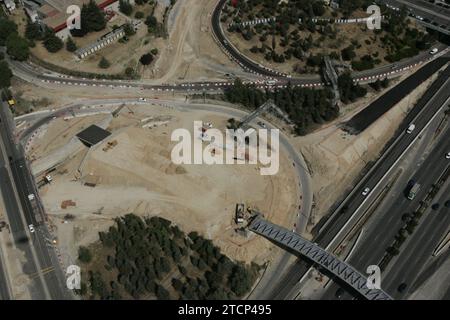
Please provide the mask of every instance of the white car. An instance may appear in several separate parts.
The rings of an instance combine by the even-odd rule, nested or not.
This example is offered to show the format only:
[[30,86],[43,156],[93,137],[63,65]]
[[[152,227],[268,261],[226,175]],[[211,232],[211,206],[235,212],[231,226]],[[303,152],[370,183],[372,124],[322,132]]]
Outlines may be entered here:
[[415,130],[416,126],[413,124],[412,124],[408,127],[407,132],[409,134],[410,134]]
[[438,52],[438,48],[433,48],[430,52],[431,55],[433,55],[437,53]]
[[369,194],[370,190],[370,188],[366,187],[362,193],[363,196],[367,196]]
[[29,227],[29,231],[32,233],[36,232],[35,231],[34,225],[32,224],[30,224]]
[[449,151],[446,155],[446,159],[450,159],[450,153]]
[[146,98],[139,98],[139,101],[146,102],[147,101]]

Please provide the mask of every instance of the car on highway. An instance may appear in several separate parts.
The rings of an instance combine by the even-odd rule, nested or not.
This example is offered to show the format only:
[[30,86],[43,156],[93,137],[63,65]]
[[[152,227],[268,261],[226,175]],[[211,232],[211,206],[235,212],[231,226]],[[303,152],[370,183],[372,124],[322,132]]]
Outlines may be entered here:
[[414,131],[416,127],[415,124],[410,124],[406,132],[409,134],[410,134]]
[[363,196],[367,196],[369,194],[370,190],[371,189],[367,187],[363,190],[362,194]]
[[450,159],[450,153],[449,151],[446,155],[446,159]]
[[27,227],[29,227],[29,231],[32,233],[36,232],[35,231],[34,225],[32,224],[31,224]]

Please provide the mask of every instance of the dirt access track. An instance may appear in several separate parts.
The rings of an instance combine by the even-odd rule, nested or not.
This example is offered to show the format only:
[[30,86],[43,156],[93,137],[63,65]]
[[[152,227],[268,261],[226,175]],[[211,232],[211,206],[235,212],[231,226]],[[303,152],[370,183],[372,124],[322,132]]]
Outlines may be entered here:
[[[233,221],[236,203],[243,203],[262,212],[269,220],[292,229],[296,216],[299,198],[299,186],[291,163],[281,149],[279,173],[272,176],[261,176],[259,165],[175,165],[171,160],[171,151],[176,142],[170,142],[173,129],[186,128],[193,134],[193,121],[211,122],[216,129],[223,130],[229,117],[218,113],[206,111],[185,111],[178,107],[138,105],[123,108],[119,116],[114,119],[109,115],[76,118],[65,121],[59,118],[50,122],[46,131],[33,141],[33,155],[37,162],[50,149],[46,141],[51,141],[61,147],[72,138],[73,128],[103,122],[108,116],[112,119],[108,127],[113,135],[89,150],[80,150],[54,171],[52,183],[41,188],[40,192],[51,223],[56,227],[60,249],[68,262],[77,260],[77,246],[92,243],[98,239],[98,232],[107,230],[113,223],[114,218],[131,212],[143,216],[157,215],[172,220],[187,232],[198,231],[221,247],[224,253],[238,260],[261,263],[270,259],[274,244],[249,232],[248,238],[235,233]],[[63,209],[61,203],[69,199],[76,204]],[[108,147],[108,142],[114,142],[114,146]],[[73,219],[67,219],[67,214],[73,215]],[[86,185],[95,183],[95,187]]]
[[[234,73],[238,76],[244,75],[243,71],[223,53],[214,40],[212,36],[211,27],[211,14],[217,3],[217,0],[184,0],[182,1],[177,1],[170,14],[168,20],[168,27],[169,37],[167,45],[162,51],[158,59],[151,68],[152,70],[144,74],[143,78],[153,78],[163,83],[174,82],[181,80],[200,81],[223,80],[226,73]],[[244,73],[248,77],[252,74]]]

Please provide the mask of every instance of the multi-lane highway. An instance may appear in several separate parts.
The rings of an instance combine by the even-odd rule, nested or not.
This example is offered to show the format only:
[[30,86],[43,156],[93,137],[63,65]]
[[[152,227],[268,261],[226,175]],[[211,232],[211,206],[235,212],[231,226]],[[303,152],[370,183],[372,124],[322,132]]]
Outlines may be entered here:
[[[402,298],[415,290],[415,281],[422,272],[425,265],[431,260],[435,260],[432,255],[436,247],[449,229],[450,223],[450,209],[444,206],[445,202],[450,200],[450,183],[447,183],[438,197],[434,199],[433,204],[440,204],[439,208],[435,210],[430,207],[424,215],[423,220],[414,232],[409,241],[405,244],[400,253],[387,271],[383,280],[384,288],[391,293],[397,298]],[[406,284],[406,289],[402,292],[398,292],[398,288],[402,283]]]
[[[328,250],[334,250],[344,236],[351,228],[352,222],[356,222],[369,206],[376,196],[383,188],[393,170],[404,155],[418,139],[419,134],[430,122],[439,110],[444,110],[444,105],[450,95],[450,66],[446,69],[429,89],[432,95],[423,97],[411,111],[401,126],[398,134],[382,156],[360,181],[334,212],[324,225],[320,226],[318,234],[313,241]],[[300,281],[304,276],[309,267],[305,262],[299,260],[291,266],[285,276],[275,285],[268,287],[260,298],[273,299],[282,299],[293,298],[297,295]],[[416,126],[416,130],[410,135],[405,132],[408,125],[413,122]],[[370,193],[365,197],[361,194],[365,188],[370,188]]]
[[450,9],[440,6],[436,3],[431,3],[425,0],[378,0],[379,3],[386,4],[388,7],[398,9],[405,7],[407,8],[410,15],[415,18],[421,23],[427,27],[434,29],[438,31],[447,35],[450,35]]
[[[379,265],[387,249],[394,241],[396,235],[404,225],[405,214],[411,214],[416,211],[422,201],[433,185],[450,166],[450,161],[444,157],[450,148],[450,140],[446,139],[450,133],[449,126],[441,134],[439,144],[429,152],[428,156],[420,163],[413,162],[408,164],[414,168],[415,174],[402,180],[390,189],[385,200],[389,205],[382,205],[372,214],[374,218],[365,225],[364,234],[347,262],[359,270],[364,270],[370,265]],[[419,271],[427,257],[423,255],[423,251],[432,252],[449,225],[445,222],[449,220],[442,215],[437,215],[442,219],[429,219],[429,213],[425,218],[426,222],[416,229],[405,248],[401,248],[400,256],[396,258],[395,265],[382,273],[382,288],[395,298],[403,298],[407,290],[400,292],[396,289],[404,282],[409,286],[413,276],[417,276]],[[407,180],[414,180],[422,185],[414,200],[408,200],[403,191],[407,188]],[[332,284],[322,298],[327,299],[337,299],[338,285]],[[342,294],[339,298],[344,299],[354,297],[350,294]],[[409,273],[405,273],[405,264],[411,263],[413,259],[414,264],[407,267]],[[430,227],[434,229],[430,234]],[[419,241],[425,237],[425,241]],[[435,132],[430,132],[431,136]],[[447,211],[448,216],[449,210],[442,210]]]
[[[64,299],[71,297],[65,286],[65,279],[51,241],[51,236],[44,221],[46,217],[40,203],[38,194],[21,145],[17,144],[14,137],[11,125],[8,120],[7,105],[2,102],[2,107],[0,111],[0,127],[2,150],[2,164],[1,169],[3,178],[0,185],[5,203],[10,229],[14,238],[16,247],[25,253],[27,261],[23,267],[23,272],[31,277],[33,286],[29,288],[33,299]],[[34,194],[35,199],[31,202],[28,196]],[[34,225],[34,232],[31,232],[29,225]]]

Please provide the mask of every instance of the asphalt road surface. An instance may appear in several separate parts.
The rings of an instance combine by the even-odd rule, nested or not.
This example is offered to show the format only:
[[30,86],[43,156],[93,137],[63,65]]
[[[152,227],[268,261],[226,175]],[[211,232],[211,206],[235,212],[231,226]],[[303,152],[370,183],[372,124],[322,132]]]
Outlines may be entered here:
[[[444,72],[432,86],[436,86],[440,87],[433,97],[423,96],[415,106],[400,127],[399,132],[394,139],[383,156],[371,170],[364,177],[340,206],[341,210],[336,210],[327,222],[326,226],[318,226],[319,232],[313,241],[317,243],[323,248],[327,248],[336,236],[342,233],[342,229],[356,210],[360,210],[367,206],[367,199],[373,199],[374,189],[383,177],[394,165],[416,138],[419,133],[442,106],[450,95],[450,79]],[[292,298],[292,291],[298,284],[309,268],[308,264],[302,260],[297,260],[297,262],[291,266],[285,276],[277,283],[268,288],[262,299],[285,299]],[[405,130],[415,117],[416,130],[411,134],[406,134]],[[371,190],[368,196],[364,197],[360,194],[368,186]],[[446,71],[450,70],[449,66]]]
[[[367,107],[353,117],[345,124],[345,128],[352,133],[358,133],[363,131],[384,114],[420,85],[434,74],[447,63],[450,59],[449,57],[441,57],[429,63],[400,83],[391,89],[385,94],[373,102]],[[433,91],[428,90],[428,95],[433,94]],[[448,76],[450,76],[450,69],[448,69]],[[434,87],[436,90],[437,86]]]
[[[405,244],[392,266],[390,267],[391,271],[388,272],[383,281],[384,288],[397,298],[404,298],[410,291],[413,288],[413,284],[423,268],[432,256],[433,252],[447,231],[450,225],[450,208],[446,208],[444,205],[445,202],[450,200],[450,184],[447,184],[439,198],[435,199],[434,203],[440,204],[440,208],[436,210],[429,208],[425,214],[421,223],[415,230],[408,243]],[[401,294],[397,289],[403,282],[407,285],[406,289]]]
[[[348,261],[348,263],[363,273],[369,265],[378,265],[381,261],[387,248],[394,242],[395,236],[405,223],[402,219],[405,214],[414,212],[419,206],[420,202],[426,195],[432,186],[450,165],[449,160],[445,158],[445,154],[450,150],[450,139],[445,139],[450,133],[450,128],[443,133],[440,142],[431,152],[425,161],[420,167],[416,167],[416,172],[410,179],[422,184],[420,190],[412,202],[403,193],[398,191],[398,196],[389,208],[376,211],[376,221],[365,230],[365,235]],[[423,251],[432,251],[448,225],[448,220],[444,219],[444,212],[449,210],[442,210],[441,214],[434,215],[434,219],[428,219],[415,230],[406,250],[402,251],[396,263],[396,267],[383,277],[382,288],[394,298],[402,298],[407,291],[401,293],[396,288],[404,281],[418,275],[419,271],[427,257],[423,255]],[[339,287],[337,284],[332,284],[322,299],[337,299],[336,293]],[[340,299],[354,298],[354,294],[349,293],[341,295]],[[415,263],[407,268],[408,272],[402,268],[412,259]],[[431,237],[430,232],[424,234],[420,231],[429,231],[432,227],[435,236]],[[406,185],[400,185],[401,191],[406,188]],[[435,227],[439,224],[441,225],[439,230]],[[410,256],[416,254],[415,258]]]
[[450,10],[446,9],[442,7],[428,2],[423,0],[378,0],[378,2],[388,5],[392,7],[401,8],[405,5],[409,10],[415,17],[421,17],[418,21],[432,24],[433,27],[442,29],[442,33],[443,32],[450,34]]
[[[33,275],[40,281],[33,281],[35,290],[31,290],[34,294],[33,298],[38,299],[69,299],[70,295],[65,286],[65,280],[57,258],[50,241],[51,237],[46,227],[45,223],[39,221],[44,219],[42,207],[40,205],[39,198],[35,185],[24,156],[24,152],[22,147],[16,145],[12,134],[12,130],[7,121],[3,121],[7,118],[3,108],[0,115],[2,120],[0,129],[2,141],[5,146],[7,155],[2,154],[4,163],[9,162],[9,166],[12,174],[11,180],[5,166],[0,169],[5,177],[0,183],[4,199],[8,199],[5,204],[9,220],[11,232],[13,233],[14,239],[18,248],[24,252],[28,262],[24,266],[24,274]],[[26,231],[31,223],[35,226],[35,232],[30,234],[31,238],[29,238]],[[34,194],[36,198],[35,200],[37,205],[32,205],[28,198],[28,194]],[[10,201],[17,198],[18,196],[25,217],[22,217],[17,201]],[[44,274],[41,274],[42,270],[50,270]],[[33,258],[37,256],[38,264]],[[17,192],[12,188],[14,184]],[[23,218],[26,220],[24,225]]]

